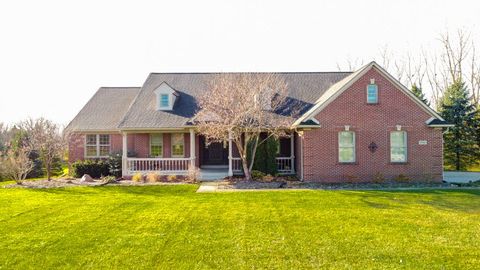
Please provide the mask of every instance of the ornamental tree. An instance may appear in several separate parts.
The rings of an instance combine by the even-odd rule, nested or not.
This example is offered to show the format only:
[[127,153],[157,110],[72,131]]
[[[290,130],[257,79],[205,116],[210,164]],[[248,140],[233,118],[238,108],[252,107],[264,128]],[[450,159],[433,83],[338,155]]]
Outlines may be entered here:
[[[288,132],[293,121],[293,117],[296,113],[295,106],[287,105],[287,83],[276,74],[254,73],[239,74],[225,73],[216,75],[208,84],[206,91],[198,100],[199,109],[194,118],[194,123],[197,127],[198,132],[206,137],[207,144],[213,142],[226,142],[230,137],[238,150],[246,180],[251,181],[251,172],[255,159],[255,155],[258,145],[263,144],[269,137],[289,136]],[[267,135],[259,138],[262,133]],[[248,153],[252,153],[249,158]]]

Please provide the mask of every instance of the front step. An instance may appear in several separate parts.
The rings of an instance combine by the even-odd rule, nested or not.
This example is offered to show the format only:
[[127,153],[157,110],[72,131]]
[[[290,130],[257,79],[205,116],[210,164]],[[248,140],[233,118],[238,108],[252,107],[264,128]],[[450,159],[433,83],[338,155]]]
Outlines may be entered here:
[[203,169],[201,169],[200,172],[200,180],[204,181],[213,180],[221,180],[228,176],[228,171],[223,170],[207,169],[209,170]]

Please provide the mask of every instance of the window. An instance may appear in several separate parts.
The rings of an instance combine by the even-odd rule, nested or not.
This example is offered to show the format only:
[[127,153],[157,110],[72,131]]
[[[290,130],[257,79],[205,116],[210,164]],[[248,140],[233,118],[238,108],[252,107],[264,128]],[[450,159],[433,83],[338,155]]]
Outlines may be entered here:
[[161,94],[160,97],[160,107],[169,107],[169,95],[167,94]]
[[355,162],[355,133],[350,131],[342,131],[340,132],[339,133],[339,137],[338,141],[339,145],[339,162],[344,163],[350,163]]
[[163,135],[161,134],[151,134],[150,139],[150,156],[153,157],[162,157],[163,155]]
[[367,103],[370,104],[374,104],[378,103],[378,86],[375,84],[369,84],[367,87]]
[[407,160],[407,135],[405,131],[392,131],[390,134],[390,154],[391,162],[406,162]]
[[182,133],[175,133],[171,135],[172,149],[172,157],[183,157],[184,155],[184,134]]
[[106,134],[88,134],[87,136],[86,134],[85,147],[85,156],[88,157],[107,157],[110,153],[110,135]]

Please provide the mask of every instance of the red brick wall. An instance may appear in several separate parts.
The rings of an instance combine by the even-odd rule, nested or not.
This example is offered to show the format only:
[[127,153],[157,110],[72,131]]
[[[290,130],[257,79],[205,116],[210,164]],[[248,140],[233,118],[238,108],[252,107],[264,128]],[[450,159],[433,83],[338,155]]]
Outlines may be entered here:
[[[304,132],[304,179],[308,181],[333,182],[349,181],[370,181],[376,173],[380,173],[387,178],[393,178],[401,174],[415,180],[427,180],[432,179],[438,181],[442,180],[442,144],[442,130],[427,127],[425,123],[431,116],[421,108],[405,94],[374,69],[372,69],[333,101],[315,117],[321,123],[321,128]],[[345,125],[350,125],[350,130],[356,132],[356,164],[339,164],[338,159],[338,132],[345,129]],[[390,131],[396,130],[396,125],[401,125],[403,130],[407,131],[408,155],[406,164],[390,164]],[[375,83],[378,85],[379,103],[375,105],[366,104],[366,87],[370,82],[371,77],[375,79]],[[379,147],[373,154],[368,147],[372,141]],[[418,140],[426,140],[428,145],[419,145]]]
[[[150,155],[150,134],[146,133],[137,133],[135,134],[128,134],[127,141],[128,151],[136,153],[136,157],[141,158],[148,158]],[[69,161],[73,162],[84,159],[85,134],[74,134],[69,141]],[[111,142],[111,152],[118,152],[122,151],[122,146],[123,140],[121,134],[110,134]],[[171,136],[168,132],[163,134],[164,152],[164,157],[171,157]],[[190,133],[184,133],[185,151],[185,157],[190,157]],[[198,152],[198,139],[197,137],[196,147]]]

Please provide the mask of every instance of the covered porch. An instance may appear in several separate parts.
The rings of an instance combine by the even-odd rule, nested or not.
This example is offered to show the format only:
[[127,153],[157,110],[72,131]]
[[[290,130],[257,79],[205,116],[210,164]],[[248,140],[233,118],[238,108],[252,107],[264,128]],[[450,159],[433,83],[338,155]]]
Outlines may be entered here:
[[[230,176],[243,174],[241,160],[234,144],[231,139],[223,143],[218,142],[207,144],[204,137],[194,132],[196,131],[192,128],[187,130],[172,130],[140,132],[130,131],[126,131],[122,132],[122,175],[129,176],[139,173],[143,174],[153,172],[163,175],[186,175],[190,167],[200,168],[200,178],[203,180],[218,179]],[[282,175],[295,174],[295,136],[279,139],[279,150],[276,157],[277,171]]]

